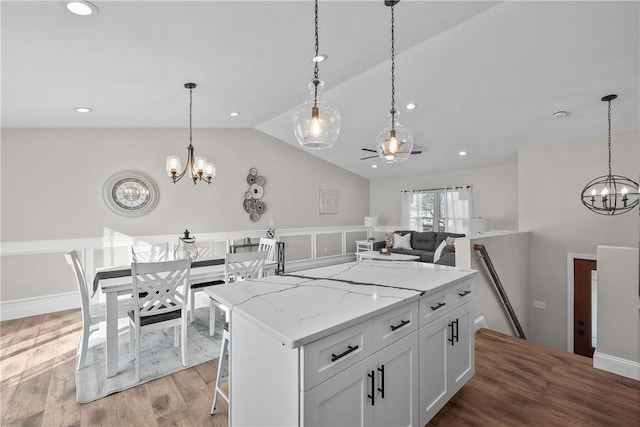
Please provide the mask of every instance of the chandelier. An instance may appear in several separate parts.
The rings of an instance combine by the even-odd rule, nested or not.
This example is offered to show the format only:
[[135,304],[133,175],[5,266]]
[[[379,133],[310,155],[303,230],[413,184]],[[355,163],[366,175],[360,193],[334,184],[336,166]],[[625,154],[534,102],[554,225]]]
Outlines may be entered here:
[[582,204],[594,212],[601,215],[619,215],[629,211],[638,205],[638,183],[624,176],[611,174],[611,102],[619,96],[617,95],[607,95],[601,99],[609,104],[609,110],[608,114],[609,122],[609,173],[592,180],[585,186],[580,197]]
[[400,0],[385,0],[385,5],[390,6],[391,12],[391,94],[390,125],[381,131],[376,138],[376,151],[384,163],[397,163],[406,161],[409,157],[412,151],[413,145],[413,137],[412,133],[401,125],[397,120],[399,113],[395,109],[395,31],[394,6]]
[[308,86],[311,93],[311,98],[296,108],[292,117],[295,135],[297,140],[302,147],[310,149],[320,149],[331,148],[337,139],[339,134],[341,123],[341,116],[338,110],[334,108],[324,100],[320,98],[321,93],[324,87],[324,82],[319,79],[319,63],[326,59],[328,56],[319,54],[318,17],[318,0],[315,0],[315,56],[313,57],[314,69],[314,76]]
[[192,144],[192,92],[196,85],[195,83],[185,83],[184,87],[189,89],[189,144],[187,148],[188,152],[187,163],[186,167],[183,171],[181,164],[180,157],[172,155],[167,157],[166,164],[166,170],[169,176],[172,180],[174,184],[185,176],[188,172],[195,186],[198,180],[206,182],[210,184],[216,173],[215,165],[207,161],[206,157],[194,157],[194,148]]

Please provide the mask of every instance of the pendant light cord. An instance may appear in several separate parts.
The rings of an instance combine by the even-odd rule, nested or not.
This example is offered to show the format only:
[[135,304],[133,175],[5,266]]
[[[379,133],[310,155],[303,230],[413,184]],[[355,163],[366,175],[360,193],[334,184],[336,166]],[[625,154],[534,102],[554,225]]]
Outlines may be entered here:
[[612,175],[611,170],[611,121],[611,100],[609,100],[608,103],[608,156],[609,154],[608,161],[608,166],[609,176],[611,176]]
[[395,38],[394,25],[395,21],[394,16],[394,5],[391,5],[391,86],[392,90],[391,93],[392,97],[391,102],[391,111],[390,109],[391,117],[391,129],[394,130],[395,120],[395,112],[396,114],[395,105]]
[[189,146],[192,147],[192,88],[190,88],[190,94],[189,113],[189,139],[190,143]]
[[315,46],[314,69],[314,87],[315,85],[314,92],[314,107],[318,106],[317,105],[318,87],[319,81],[319,67],[317,59],[319,55],[319,41],[318,18],[318,0],[315,0]]

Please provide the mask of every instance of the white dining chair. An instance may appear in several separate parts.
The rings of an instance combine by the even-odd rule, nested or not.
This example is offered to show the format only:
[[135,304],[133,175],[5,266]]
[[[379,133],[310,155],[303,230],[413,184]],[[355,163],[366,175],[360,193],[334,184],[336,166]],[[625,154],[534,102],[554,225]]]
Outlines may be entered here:
[[[262,277],[266,253],[265,251],[256,251],[258,252],[238,253],[227,253],[225,260],[225,283],[231,283],[256,278]],[[228,328],[229,312],[227,307],[210,297],[210,335],[213,336],[215,329],[215,308],[217,307],[224,311],[225,315],[225,324],[223,330],[219,356],[218,361],[218,369],[211,412],[212,416],[215,412],[217,401],[219,395],[229,403],[228,394],[221,390],[224,367],[224,362],[229,360],[230,336]]]
[[[104,303],[98,303],[90,304],[89,292],[87,286],[86,276],[79,257],[77,251],[73,250],[65,253],[65,258],[67,262],[73,270],[80,296],[81,301],[82,331],[78,347],[78,352],[76,364],[76,369],[81,369],[85,367],[88,349],[89,336],[92,332],[91,327],[105,321],[106,315],[106,311]],[[121,300],[118,305],[118,317],[125,317],[132,308],[132,302],[129,298],[128,300]]]
[[188,293],[191,262],[189,258],[180,260],[144,263],[132,262],[133,294],[133,311],[129,314],[130,322],[130,360],[135,360],[135,379],[137,383],[140,379],[140,338],[142,332],[163,329],[172,327],[174,331],[174,346],[181,346],[182,365],[187,366],[187,307],[186,302]]
[[[189,303],[189,323],[193,322],[195,318],[195,294],[202,291],[208,287],[226,283],[222,280],[217,280],[213,281],[201,283],[192,284],[190,288]],[[199,256],[198,254],[199,259],[213,258],[215,251],[215,241],[210,241],[208,242],[200,243],[198,246]]]
[[144,244],[132,245],[130,248],[130,262],[155,262],[166,261],[170,259],[168,243],[162,243],[160,244]]
[[265,260],[270,261],[277,262],[277,250],[276,248],[277,240],[273,239],[265,238],[260,238],[258,247],[258,251],[265,251]]

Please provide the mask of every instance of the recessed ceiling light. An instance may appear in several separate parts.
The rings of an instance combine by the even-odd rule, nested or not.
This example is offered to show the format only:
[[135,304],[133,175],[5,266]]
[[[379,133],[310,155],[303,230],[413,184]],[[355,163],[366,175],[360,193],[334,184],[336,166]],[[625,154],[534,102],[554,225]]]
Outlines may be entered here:
[[374,168],[378,168],[378,165],[376,164],[374,164],[370,167]]
[[84,0],[82,1],[71,1],[67,2],[66,6],[69,11],[77,15],[84,16],[88,16],[94,14],[98,14],[99,12],[98,8],[90,2]]
[[328,57],[326,54],[320,54],[312,58],[312,62],[320,63],[321,62],[325,61]]
[[466,156],[467,154],[467,152],[465,151],[461,151],[457,154],[459,154],[459,156]]
[[80,113],[87,113],[93,111],[93,109],[89,107],[78,107],[74,108],[74,111]]
[[418,106],[415,103],[411,102],[409,103],[404,107],[408,110],[413,110]]
[[553,118],[562,118],[566,117],[568,113],[567,112],[563,110],[558,110],[560,111],[555,111],[552,115]]
[[231,112],[230,115],[232,117],[236,117],[240,115],[240,113],[238,112]]

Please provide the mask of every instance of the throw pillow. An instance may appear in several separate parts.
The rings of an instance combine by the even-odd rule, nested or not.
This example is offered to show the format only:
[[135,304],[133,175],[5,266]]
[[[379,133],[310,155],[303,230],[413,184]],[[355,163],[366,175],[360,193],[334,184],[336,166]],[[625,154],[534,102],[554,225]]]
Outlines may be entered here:
[[392,246],[396,249],[406,249],[410,250],[412,249],[410,244],[411,234],[412,233],[408,233],[403,236],[399,234],[395,233],[393,235],[394,246]]
[[393,234],[386,234],[385,239],[385,246],[388,250],[389,249],[394,247],[394,243]]
[[438,247],[435,252],[433,261],[434,263],[440,259],[443,250],[447,245],[447,244],[446,240],[443,240]]
[[449,246],[455,246],[455,238],[453,238],[449,236],[447,236],[445,240],[446,244]]

